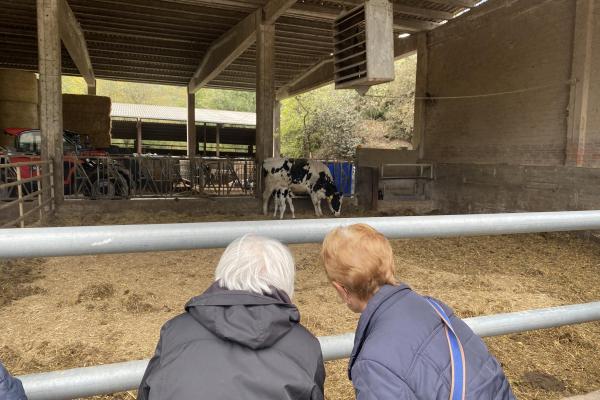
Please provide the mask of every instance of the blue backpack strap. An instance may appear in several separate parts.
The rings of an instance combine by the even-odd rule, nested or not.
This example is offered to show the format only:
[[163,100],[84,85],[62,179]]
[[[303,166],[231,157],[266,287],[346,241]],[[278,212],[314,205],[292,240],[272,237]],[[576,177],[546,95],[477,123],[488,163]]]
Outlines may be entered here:
[[443,322],[450,352],[452,377],[449,400],[464,400],[466,396],[466,366],[464,350],[460,341],[453,328],[449,318],[441,306],[435,301],[429,297],[425,297],[435,311]]

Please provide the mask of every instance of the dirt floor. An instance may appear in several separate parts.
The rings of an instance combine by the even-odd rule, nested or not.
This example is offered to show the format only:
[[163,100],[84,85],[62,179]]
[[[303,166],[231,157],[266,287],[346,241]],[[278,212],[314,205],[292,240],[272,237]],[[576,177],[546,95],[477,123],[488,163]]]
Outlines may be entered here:
[[[222,249],[0,261],[0,358],[14,374],[22,374],[145,358],[153,353],[161,325],[180,312],[187,299],[202,292],[212,281],[213,273]],[[600,244],[571,234],[536,234],[472,238],[399,240],[393,242],[398,267],[396,276],[420,292],[438,297],[453,307],[459,315],[465,317],[600,300]],[[486,339],[486,343],[503,365],[519,399],[553,399],[600,389],[600,322]],[[169,203],[170,211],[165,211],[165,203],[146,203],[139,201],[122,206],[115,202],[97,203],[95,215],[88,212],[84,203],[69,205],[54,224],[71,225],[210,221],[260,218],[253,205],[239,202],[233,207],[217,203]],[[358,318],[340,303],[328,283],[318,259],[319,245],[291,245],[297,264],[297,285],[295,302],[299,306],[305,326],[317,335],[340,334],[354,330]],[[352,399],[353,392],[346,374],[346,360],[327,363],[326,399]],[[128,399],[136,396],[133,390],[106,398]],[[312,217],[308,209],[299,216]]]

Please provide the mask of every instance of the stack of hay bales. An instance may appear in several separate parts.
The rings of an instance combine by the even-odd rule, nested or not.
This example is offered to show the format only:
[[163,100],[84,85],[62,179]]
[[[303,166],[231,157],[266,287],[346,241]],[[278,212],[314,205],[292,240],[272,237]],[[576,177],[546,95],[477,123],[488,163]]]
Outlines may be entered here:
[[91,148],[108,148],[111,144],[111,120],[110,116],[111,108],[111,101],[109,97],[88,95],[83,95],[63,94],[63,126],[65,130],[70,130],[85,136],[89,136]]
[[4,128],[37,128],[39,124],[38,121],[38,92],[37,79],[34,72],[6,69],[0,69],[0,145],[7,145],[12,144],[12,138],[4,133]]

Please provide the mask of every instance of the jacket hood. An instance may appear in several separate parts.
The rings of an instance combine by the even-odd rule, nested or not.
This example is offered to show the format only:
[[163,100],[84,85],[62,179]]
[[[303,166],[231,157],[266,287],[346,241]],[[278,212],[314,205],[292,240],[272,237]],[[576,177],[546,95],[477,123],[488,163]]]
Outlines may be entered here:
[[300,321],[300,313],[283,291],[271,288],[273,294],[258,294],[246,291],[230,290],[220,287],[217,281],[201,295],[193,298],[186,304],[185,309],[194,319],[211,332],[221,339],[234,342],[253,349],[259,349],[271,347],[275,343]]

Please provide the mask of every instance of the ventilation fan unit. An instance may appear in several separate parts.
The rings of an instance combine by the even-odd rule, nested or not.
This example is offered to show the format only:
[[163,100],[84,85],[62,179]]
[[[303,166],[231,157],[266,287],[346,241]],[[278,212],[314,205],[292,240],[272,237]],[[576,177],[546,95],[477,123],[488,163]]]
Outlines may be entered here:
[[392,3],[387,0],[368,0],[363,4],[353,9],[337,18],[334,23],[334,69],[336,89],[354,88],[365,93],[369,86],[394,80],[393,13]]

